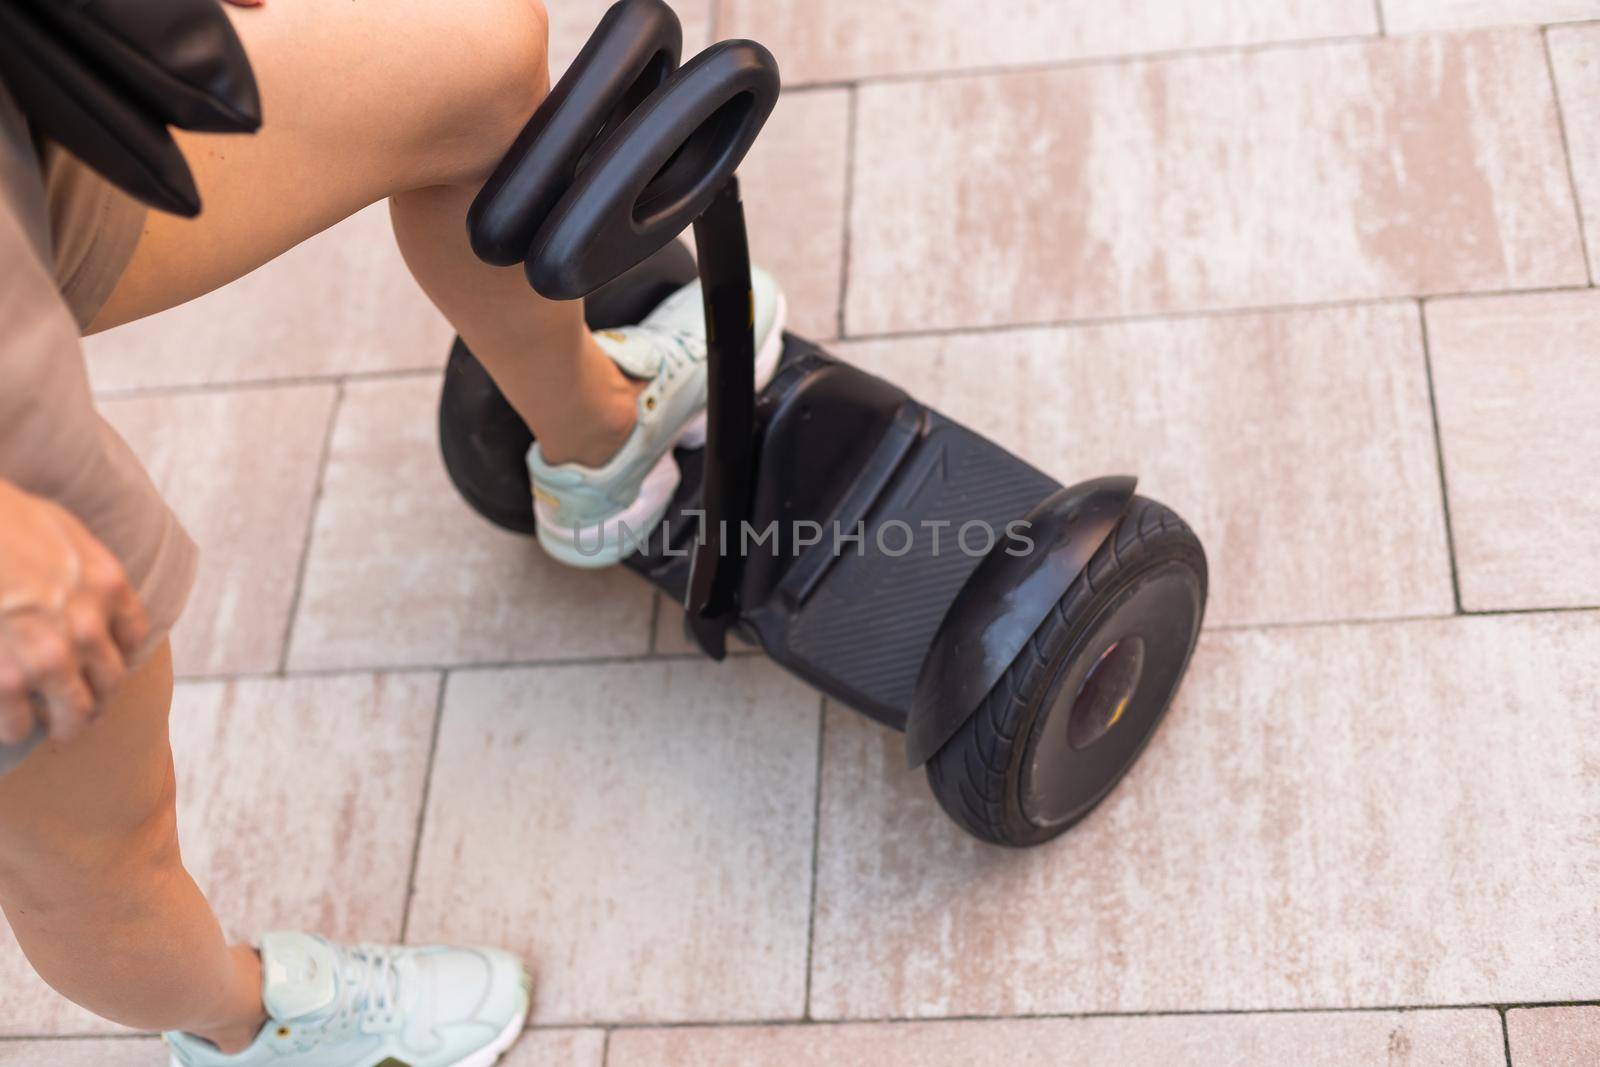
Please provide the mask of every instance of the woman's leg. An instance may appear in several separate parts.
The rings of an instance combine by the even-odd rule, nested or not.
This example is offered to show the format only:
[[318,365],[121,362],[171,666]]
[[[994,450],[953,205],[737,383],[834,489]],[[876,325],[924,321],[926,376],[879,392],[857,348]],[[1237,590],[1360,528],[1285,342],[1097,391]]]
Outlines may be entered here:
[[99,1015],[139,1030],[188,1029],[230,1049],[246,1046],[262,1023],[260,962],[249,948],[230,948],[208,904],[181,864],[176,831],[174,779],[167,727],[172,691],[171,656],[165,644],[129,677],[96,726],[69,744],[43,746],[0,782],[0,906],[32,965],[57,991]]
[[[580,306],[542,301],[527,288],[519,271],[490,269],[473,259],[464,232],[466,205],[546,91],[544,15],[536,0],[357,0],[336,4],[273,0],[263,8],[234,13],[261,83],[267,122],[258,137],[187,136],[182,139],[207,205],[193,222],[152,214],[136,257],[95,327],[104,328],[186,301],[238,277],[368,204],[390,196],[403,248],[420,281],[505,386],[508,396],[540,434],[575,455],[605,458],[628,432],[635,388],[600,354],[582,324]],[[0,782],[0,903],[30,961],[53,987],[98,1014],[141,1030],[189,1030],[231,1051],[247,1045],[262,1023],[260,963],[253,950],[230,947],[203,897],[182,866],[177,842],[167,716],[172,688],[166,649],[133,676],[97,726],[71,745],[45,747]]]
[[548,90],[545,13],[538,0],[360,0],[336,5],[274,0],[261,8],[231,12],[260,81],[266,124],[256,136],[179,135],[206,204],[195,221],[153,213],[135,258],[94,328],[101,329],[184,302],[235,279],[368,204],[389,197],[398,241],[416,278],[481,360],[542,442],[546,458],[598,466],[613,454],[632,429],[639,387],[602,354],[583,324],[581,304],[547,302],[530,290],[519,268],[492,268],[473,257],[464,228],[467,206]]

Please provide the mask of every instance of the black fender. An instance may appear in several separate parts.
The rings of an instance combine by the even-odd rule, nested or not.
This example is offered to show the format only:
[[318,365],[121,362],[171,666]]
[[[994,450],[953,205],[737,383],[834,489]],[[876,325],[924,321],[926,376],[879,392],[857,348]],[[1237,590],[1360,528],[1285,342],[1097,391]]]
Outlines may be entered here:
[[970,575],[947,610],[924,659],[916,685],[906,729],[907,764],[913,769],[925,763],[961,729],[1113,531],[1132,501],[1138,480],[1130,476],[1107,476],[1056,491],[1027,513],[1025,535],[1034,542],[1030,551],[1020,552],[1011,538],[1001,539]]

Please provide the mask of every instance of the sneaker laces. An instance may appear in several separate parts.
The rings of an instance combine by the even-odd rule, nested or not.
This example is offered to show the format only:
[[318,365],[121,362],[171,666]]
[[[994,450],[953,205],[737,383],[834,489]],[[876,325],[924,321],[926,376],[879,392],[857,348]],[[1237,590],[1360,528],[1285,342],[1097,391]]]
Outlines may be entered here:
[[658,376],[664,381],[670,381],[679,371],[693,366],[704,359],[704,342],[693,332],[666,328],[654,325],[644,325],[637,328],[642,332],[646,332],[655,339],[662,354],[662,364]]
[[399,993],[398,950],[375,945],[358,945],[341,950],[342,961],[340,1001],[335,1017],[372,1014],[391,1020],[395,1016]]

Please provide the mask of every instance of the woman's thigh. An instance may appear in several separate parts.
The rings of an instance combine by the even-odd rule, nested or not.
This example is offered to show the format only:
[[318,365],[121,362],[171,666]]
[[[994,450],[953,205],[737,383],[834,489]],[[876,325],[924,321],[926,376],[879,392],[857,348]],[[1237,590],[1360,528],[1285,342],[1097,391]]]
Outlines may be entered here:
[[262,7],[229,11],[256,71],[263,103],[264,127],[253,137],[175,133],[195,175],[205,207],[196,220],[152,213],[130,264],[91,330],[104,329],[187,301],[230,282],[371,203],[416,187],[479,184],[504,153],[547,89],[546,20],[541,0],[349,0],[337,4],[305,0],[271,0]]

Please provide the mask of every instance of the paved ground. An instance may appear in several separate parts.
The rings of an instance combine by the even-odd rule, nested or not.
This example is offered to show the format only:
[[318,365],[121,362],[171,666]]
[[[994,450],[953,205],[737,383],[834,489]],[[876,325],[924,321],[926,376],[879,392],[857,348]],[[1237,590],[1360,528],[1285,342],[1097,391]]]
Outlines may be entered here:
[[[176,648],[183,673],[175,721],[187,856],[233,932],[302,925],[343,937],[490,940],[526,952],[539,972],[535,1028],[512,1067],[764,1064],[1600,1064],[1600,255],[1600,21],[1598,0],[1132,0],[1119,4],[911,0],[679,0],[693,38],[749,34],[774,47],[793,86],[746,171],[760,254],[787,281],[801,327],[980,427],[1065,480],[1126,468],[1193,521],[1213,559],[1214,600],[1190,683],[1145,759],[1097,815],[1053,847],[1020,856],[962,837],[900,765],[898,741],[751,657],[716,667],[687,654],[671,615],[629,576],[568,573],[474,518],[452,495],[435,454],[432,409],[449,332],[403,273],[380,211],[366,213],[223,293],[90,346],[107,413],[138,447],[210,555]],[[8,935],[0,948],[0,1064],[154,1065],[160,1052],[59,1001],[30,976]],[[561,55],[587,35],[603,3],[553,0]]]

